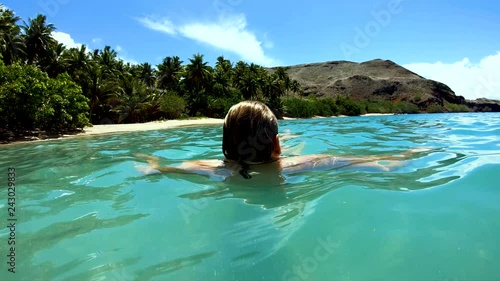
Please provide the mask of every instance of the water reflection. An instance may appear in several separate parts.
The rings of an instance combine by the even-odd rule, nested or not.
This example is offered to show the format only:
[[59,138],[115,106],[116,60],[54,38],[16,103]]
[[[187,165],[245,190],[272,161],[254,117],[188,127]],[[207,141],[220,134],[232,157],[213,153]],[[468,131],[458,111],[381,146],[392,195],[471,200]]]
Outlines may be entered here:
[[[151,280],[158,276],[164,276],[170,273],[181,270],[181,269],[190,268],[203,262],[204,259],[207,259],[215,255],[217,253],[214,251],[202,253],[175,259],[169,260],[152,265],[136,273],[136,280]],[[183,279],[190,280],[197,280],[204,279],[204,277],[192,271],[186,271],[192,273],[187,273],[183,275]]]

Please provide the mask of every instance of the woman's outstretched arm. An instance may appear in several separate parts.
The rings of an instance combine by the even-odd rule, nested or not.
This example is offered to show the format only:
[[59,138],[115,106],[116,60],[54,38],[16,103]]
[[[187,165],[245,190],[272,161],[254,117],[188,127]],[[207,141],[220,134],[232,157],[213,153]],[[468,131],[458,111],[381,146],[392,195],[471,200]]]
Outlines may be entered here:
[[223,161],[219,160],[200,160],[184,161],[179,167],[163,166],[159,165],[159,158],[153,156],[142,154],[136,154],[135,156],[139,158],[145,159],[150,166],[141,171],[147,174],[156,171],[163,173],[173,173],[196,174],[209,174],[214,172],[218,169],[224,167]]
[[136,157],[141,158],[147,161],[147,163],[151,166],[142,168],[137,168],[141,170],[141,172],[148,174],[149,174],[154,171],[158,171],[162,173],[172,172],[177,173],[194,173],[190,171],[185,169],[175,167],[165,166],[160,166],[159,163],[159,158],[152,156],[144,154],[135,154]]
[[411,149],[399,155],[362,156],[357,157],[355,156],[335,156],[326,154],[310,155],[299,156],[286,158],[282,160],[282,167],[284,172],[299,172],[316,169],[331,169],[354,168],[364,169],[363,168],[375,169],[379,171],[389,171],[395,168],[404,166],[406,160],[410,159],[414,154],[430,150],[426,148],[424,149]]

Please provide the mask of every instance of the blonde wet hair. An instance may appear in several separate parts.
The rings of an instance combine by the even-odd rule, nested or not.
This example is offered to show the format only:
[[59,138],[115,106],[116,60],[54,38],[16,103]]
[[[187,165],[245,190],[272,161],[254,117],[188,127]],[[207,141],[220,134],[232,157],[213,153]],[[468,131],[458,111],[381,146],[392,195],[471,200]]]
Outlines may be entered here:
[[226,116],[223,127],[223,133],[222,148],[224,156],[229,160],[236,161],[241,164],[253,164],[269,162],[273,160],[272,157],[275,150],[275,140],[278,133],[278,122],[276,117],[272,111],[263,103],[258,101],[243,101],[231,107]]

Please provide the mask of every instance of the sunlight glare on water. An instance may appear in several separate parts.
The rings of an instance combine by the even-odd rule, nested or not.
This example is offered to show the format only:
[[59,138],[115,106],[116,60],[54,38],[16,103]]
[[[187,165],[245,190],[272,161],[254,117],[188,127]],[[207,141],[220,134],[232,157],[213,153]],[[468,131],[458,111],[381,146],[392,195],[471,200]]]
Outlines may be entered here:
[[[146,164],[133,155],[139,153],[157,156],[163,165],[177,164],[186,159],[221,159],[222,128],[218,125],[67,139],[0,146],[0,165],[5,174],[8,167],[16,167],[17,255],[16,274],[8,273],[6,262],[8,228],[0,228],[1,280],[353,280],[500,280],[497,262],[500,258],[500,204],[500,113],[476,114],[470,113],[335,118],[279,121],[280,133],[289,132],[297,137],[284,141],[283,146],[296,147],[304,143],[302,154],[326,153],[349,156],[400,154],[412,148],[427,147],[431,150],[418,153],[402,167],[392,172],[353,170],[330,170],[284,175],[281,183],[255,187],[197,175],[157,174],[144,176],[135,167]],[[1,219],[7,215],[6,189],[0,203]]]

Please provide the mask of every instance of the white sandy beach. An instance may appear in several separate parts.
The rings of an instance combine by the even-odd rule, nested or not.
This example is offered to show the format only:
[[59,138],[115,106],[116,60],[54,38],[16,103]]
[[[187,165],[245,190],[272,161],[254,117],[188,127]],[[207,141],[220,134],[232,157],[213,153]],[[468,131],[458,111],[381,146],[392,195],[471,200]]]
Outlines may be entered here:
[[[97,135],[117,133],[132,132],[138,131],[157,130],[172,128],[177,127],[191,126],[208,125],[222,125],[224,120],[225,119],[207,118],[202,118],[198,119],[174,120],[161,121],[149,122],[145,123],[127,124],[117,124],[99,125],[95,125],[92,127],[86,127],[83,132],[77,135]],[[392,115],[394,114],[366,114],[360,116],[379,116]],[[294,120],[297,118],[289,118],[285,117],[284,120]],[[316,116],[312,118],[328,118],[321,116]],[[331,116],[334,117],[348,117],[346,116]]]
[[86,127],[83,132],[77,135],[97,135],[119,133],[140,131],[157,130],[179,127],[189,126],[210,125],[223,125],[223,119],[209,118],[201,118],[199,119],[172,120],[130,124],[117,124],[95,125],[91,127]]

